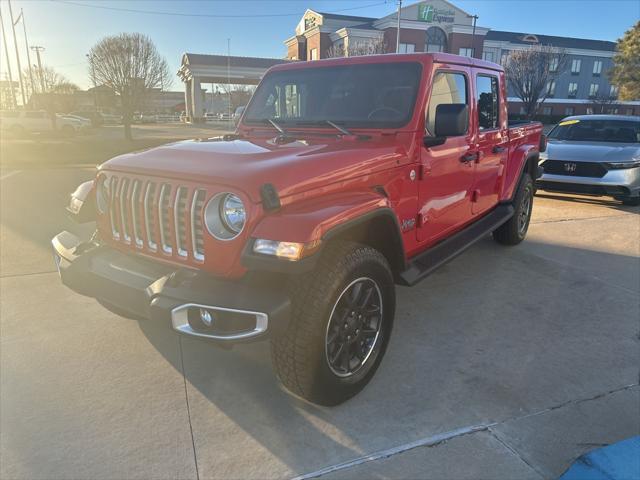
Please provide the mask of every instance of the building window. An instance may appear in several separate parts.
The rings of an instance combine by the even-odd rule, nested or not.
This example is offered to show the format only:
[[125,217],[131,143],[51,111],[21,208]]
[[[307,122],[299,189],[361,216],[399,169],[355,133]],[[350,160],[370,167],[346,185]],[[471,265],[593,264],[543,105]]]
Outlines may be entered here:
[[460,73],[438,72],[434,77],[429,104],[427,111],[426,125],[427,133],[431,135],[435,135],[435,117],[437,106],[444,104],[464,104],[469,105],[469,98],[467,92],[467,83],[465,75]]
[[473,49],[471,48],[460,48],[459,51],[458,55],[468,57],[473,57]]
[[610,88],[610,97],[613,98],[617,98],[618,96],[619,90],[618,86],[614,85],[611,85]]
[[414,53],[415,51],[415,44],[400,43],[399,46],[399,53]]
[[525,115],[526,114],[526,110],[524,106],[520,106],[519,110],[519,114],[521,115]]
[[553,80],[547,83],[547,96],[552,97],[555,95],[556,83],[556,82],[557,81]]
[[425,51],[428,53],[445,52],[447,43],[446,39],[446,35],[443,30],[437,27],[431,27],[427,30],[426,37],[426,46]]
[[587,115],[591,115],[595,112],[594,111],[592,107],[587,107],[586,109],[586,113]]
[[309,59],[312,60],[318,60],[318,49],[316,48],[314,48],[310,50],[310,55]]
[[593,75],[596,76],[600,76],[600,75],[602,71],[602,61],[598,60],[594,61],[593,71]]
[[548,106],[544,107],[543,108],[543,115],[548,116],[552,115],[552,107]]
[[559,61],[558,57],[553,57],[550,61],[549,67],[549,71],[552,72],[556,72],[558,68],[559,62]]
[[480,130],[491,129],[495,129],[499,127],[499,85],[497,77],[480,75],[476,79],[477,105],[478,117]]
[[500,63],[502,66],[506,66],[507,63],[510,55],[510,51],[506,50],[503,50],[501,56]]
[[578,88],[578,84],[574,82],[570,83],[569,82],[568,93],[568,97],[571,98],[575,98],[577,95]]
[[626,113],[626,115],[631,116],[632,116],[634,112],[633,108],[627,108]]
[[483,51],[483,60],[491,62],[497,62],[499,58],[499,49],[495,48],[485,48]]
[[571,116],[575,114],[575,108],[573,107],[566,107],[565,110],[565,115],[567,116]]
[[596,97],[598,94],[599,89],[599,85],[594,83],[593,82],[590,86],[589,93],[589,97]]
[[571,70],[571,74],[576,75],[580,73],[581,65],[581,59],[574,59],[573,61],[572,59]]
[[619,113],[619,109],[617,107],[613,107],[613,108],[608,109],[608,113],[610,114],[617,115]]

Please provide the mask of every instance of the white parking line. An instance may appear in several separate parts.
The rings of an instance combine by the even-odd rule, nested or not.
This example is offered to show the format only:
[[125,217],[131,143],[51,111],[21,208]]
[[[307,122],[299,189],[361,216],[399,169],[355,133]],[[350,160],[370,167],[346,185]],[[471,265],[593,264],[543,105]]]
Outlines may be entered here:
[[19,170],[15,170],[0,176],[0,181],[2,181],[20,173],[22,172]]

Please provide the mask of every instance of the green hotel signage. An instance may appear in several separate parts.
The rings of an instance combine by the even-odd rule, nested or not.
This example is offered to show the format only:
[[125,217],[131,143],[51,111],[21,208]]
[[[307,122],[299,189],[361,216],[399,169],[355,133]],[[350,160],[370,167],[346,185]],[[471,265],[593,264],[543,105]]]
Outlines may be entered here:
[[433,5],[427,4],[420,4],[418,11],[418,20],[423,21],[429,23],[454,23],[455,17],[455,11],[451,9],[436,9]]

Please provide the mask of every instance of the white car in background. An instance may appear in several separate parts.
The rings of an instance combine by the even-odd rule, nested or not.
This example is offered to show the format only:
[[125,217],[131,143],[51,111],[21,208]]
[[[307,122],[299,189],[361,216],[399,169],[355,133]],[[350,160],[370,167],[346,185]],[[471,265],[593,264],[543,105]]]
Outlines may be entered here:
[[[9,110],[11,111],[0,111],[0,130],[12,133],[17,136],[34,133],[40,133],[53,132],[54,130],[50,115],[45,111]],[[57,116],[56,121],[56,127],[58,131],[65,135],[73,135],[80,132],[82,128],[82,124],[78,121],[71,118]]]
[[64,122],[65,119],[77,122],[79,123],[80,129],[81,131],[85,131],[89,130],[93,127],[91,120],[86,118],[70,114],[57,114],[57,121],[59,122],[61,118]]

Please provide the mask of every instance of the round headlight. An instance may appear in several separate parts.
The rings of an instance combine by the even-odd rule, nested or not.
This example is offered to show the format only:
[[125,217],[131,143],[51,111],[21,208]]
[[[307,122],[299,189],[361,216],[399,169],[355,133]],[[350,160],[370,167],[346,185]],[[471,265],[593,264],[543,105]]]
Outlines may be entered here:
[[238,236],[244,227],[246,220],[246,211],[243,202],[237,195],[230,193],[220,193],[213,197],[208,203],[205,209],[205,224],[210,234],[220,240],[230,240]]
[[109,204],[109,197],[108,180],[106,176],[102,175],[103,176],[98,177],[96,191],[96,202],[98,210],[102,215],[107,211]]
[[236,234],[240,233],[246,220],[246,212],[243,204],[240,198],[233,194],[227,194],[224,199],[221,205],[221,217],[226,227],[231,231]]

